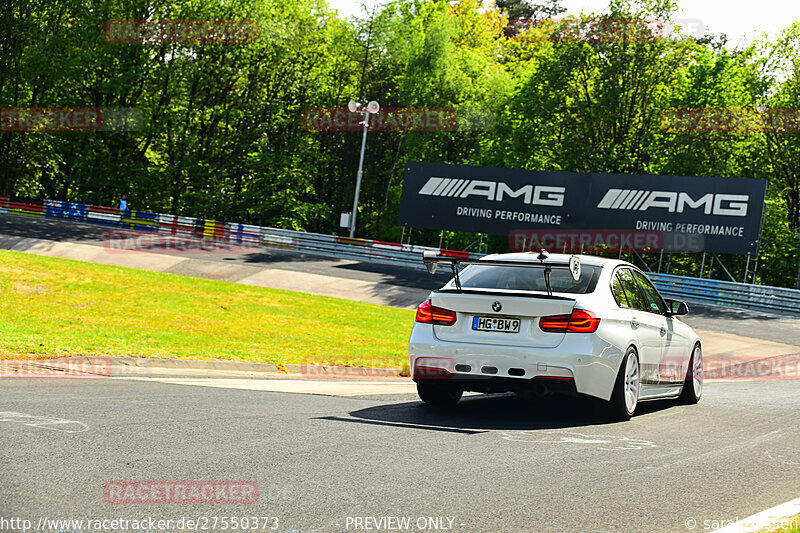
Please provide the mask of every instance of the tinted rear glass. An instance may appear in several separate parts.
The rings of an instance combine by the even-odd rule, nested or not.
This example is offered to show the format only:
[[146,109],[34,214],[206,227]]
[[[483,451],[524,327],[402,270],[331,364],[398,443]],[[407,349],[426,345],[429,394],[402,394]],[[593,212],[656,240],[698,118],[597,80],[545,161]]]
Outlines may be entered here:
[[[494,289],[543,292],[547,292],[544,276],[544,269],[540,267],[519,267],[480,265],[471,265],[460,274],[462,289]],[[553,293],[587,294],[594,291],[602,266],[582,265],[580,278],[575,282],[568,269],[561,268],[551,271],[551,285]]]

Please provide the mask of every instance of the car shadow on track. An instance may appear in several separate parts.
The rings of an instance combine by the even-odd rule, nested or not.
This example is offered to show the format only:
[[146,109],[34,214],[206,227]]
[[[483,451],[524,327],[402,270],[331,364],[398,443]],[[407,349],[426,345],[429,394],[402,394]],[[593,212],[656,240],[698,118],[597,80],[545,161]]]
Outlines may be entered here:
[[[379,405],[350,412],[350,417],[321,417],[325,419],[377,425],[407,427],[437,431],[471,434],[495,430],[537,430],[573,428],[604,425],[614,423],[607,415],[605,403],[586,398],[560,397],[545,398],[533,401],[523,400],[512,394],[482,395],[467,396],[455,407],[446,408],[429,406],[418,401]],[[673,401],[641,403],[637,416],[658,412],[676,405]]]

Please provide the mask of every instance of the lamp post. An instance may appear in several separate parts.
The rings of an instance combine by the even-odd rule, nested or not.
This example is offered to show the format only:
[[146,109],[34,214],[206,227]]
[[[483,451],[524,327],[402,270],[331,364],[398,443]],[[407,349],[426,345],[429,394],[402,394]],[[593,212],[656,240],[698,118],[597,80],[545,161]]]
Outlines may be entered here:
[[371,101],[364,107],[361,103],[351,100],[347,106],[351,113],[361,113],[364,117],[363,125],[364,125],[356,184],[353,208],[352,213],[349,219],[350,225],[350,230],[349,234],[350,238],[354,237],[356,227],[357,211],[359,199],[362,176],[364,156],[370,115],[375,114],[380,110],[379,104],[375,101]]

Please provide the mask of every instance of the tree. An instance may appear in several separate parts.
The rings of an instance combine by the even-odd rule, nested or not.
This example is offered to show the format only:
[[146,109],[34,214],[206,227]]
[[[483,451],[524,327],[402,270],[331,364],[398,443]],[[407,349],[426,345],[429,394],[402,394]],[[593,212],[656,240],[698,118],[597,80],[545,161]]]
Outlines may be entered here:
[[561,5],[562,0],[548,0],[542,3],[535,3],[528,0],[496,0],[495,4],[508,18],[511,22],[517,19],[527,19],[536,20],[554,17],[566,11],[566,9]]

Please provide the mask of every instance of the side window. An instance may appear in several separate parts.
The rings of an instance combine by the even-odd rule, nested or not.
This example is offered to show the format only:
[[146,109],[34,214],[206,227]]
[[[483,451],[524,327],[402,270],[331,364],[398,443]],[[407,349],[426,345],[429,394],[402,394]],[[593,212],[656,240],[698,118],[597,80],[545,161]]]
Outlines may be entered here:
[[621,284],[618,274],[615,273],[612,278],[611,286],[611,290],[615,300],[618,305],[625,308],[630,307]]
[[665,314],[667,309],[666,305],[657,290],[647,278],[641,273],[635,270],[633,273],[637,281],[638,281],[647,300],[648,310],[655,313]]
[[646,301],[633,276],[630,269],[624,268],[618,271],[618,275],[623,289],[630,307],[637,310],[645,311],[649,311],[649,305]]

